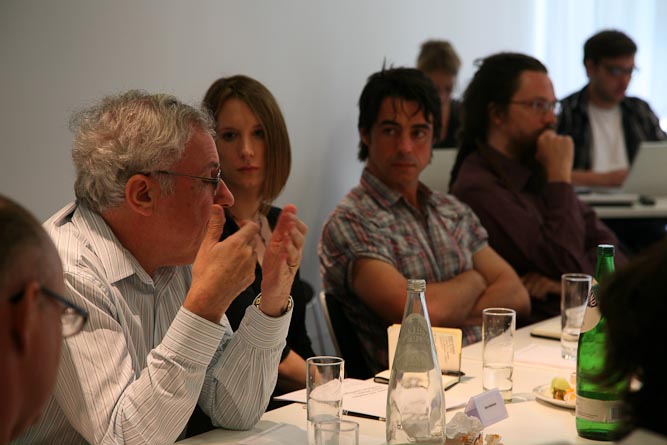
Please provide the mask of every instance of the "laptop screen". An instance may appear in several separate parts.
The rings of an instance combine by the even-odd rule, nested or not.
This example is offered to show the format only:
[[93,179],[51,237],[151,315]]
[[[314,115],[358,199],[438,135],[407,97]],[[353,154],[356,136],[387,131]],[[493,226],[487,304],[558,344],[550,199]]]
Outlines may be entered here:
[[630,193],[654,196],[667,196],[667,141],[661,141],[657,142],[645,142],[641,143],[639,150],[621,189],[623,193]]

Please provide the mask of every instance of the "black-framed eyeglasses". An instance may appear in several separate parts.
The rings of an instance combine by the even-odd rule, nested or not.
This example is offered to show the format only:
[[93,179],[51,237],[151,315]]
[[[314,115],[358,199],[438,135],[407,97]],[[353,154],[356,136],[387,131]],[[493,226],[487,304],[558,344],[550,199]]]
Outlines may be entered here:
[[213,186],[213,190],[214,194],[218,191],[220,184],[222,182],[221,171],[219,168],[215,177],[207,177],[188,174],[182,173],[166,170],[158,170],[151,172],[142,174],[148,175],[151,173],[161,174],[175,176],[186,177],[200,180]]
[[[63,307],[61,314],[62,334],[64,338],[72,336],[79,333],[83,328],[88,319],[88,315],[87,311],[55,292],[43,286],[40,286],[40,292],[52,298],[61,304]],[[23,298],[25,291],[24,289],[9,298],[10,303],[17,303]]]
[[610,76],[618,78],[622,77],[627,76],[631,77],[635,71],[639,70],[636,66],[628,67],[621,66],[612,64],[600,63],[600,64]]
[[533,100],[513,100],[509,103],[521,105],[531,108],[534,112],[542,114],[547,114],[549,111],[557,115],[561,112],[561,104],[559,100],[552,101],[548,101],[541,99],[537,99]]

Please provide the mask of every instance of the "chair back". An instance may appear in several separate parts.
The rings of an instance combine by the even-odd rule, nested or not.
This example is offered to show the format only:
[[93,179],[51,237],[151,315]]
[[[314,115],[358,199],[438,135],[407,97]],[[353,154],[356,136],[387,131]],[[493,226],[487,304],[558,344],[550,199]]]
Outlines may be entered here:
[[320,304],[322,312],[328,331],[330,337],[335,350],[335,354],[339,357],[342,357],[342,355],[332,323],[325,294],[322,290],[319,295]]
[[344,313],[342,307],[333,296],[320,292],[320,301],[324,317],[330,332],[336,353],[345,360],[345,376],[351,378],[366,379],[373,376],[364,359],[365,353],[362,349],[356,334],[356,329]]

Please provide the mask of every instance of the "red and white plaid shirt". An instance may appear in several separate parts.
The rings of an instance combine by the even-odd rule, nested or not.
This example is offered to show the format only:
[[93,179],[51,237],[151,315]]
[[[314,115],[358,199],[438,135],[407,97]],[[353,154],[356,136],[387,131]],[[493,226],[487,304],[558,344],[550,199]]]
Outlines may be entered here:
[[[423,213],[411,205],[398,193],[390,189],[365,168],[360,182],[339,204],[326,221],[318,250],[325,292],[335,297],[341,304],[349,320],[356,322],[358,339],[366,352],[366,361],[372,371],[377,372],[388,368],[387,338],[387,325],[351,291],[350,274],[354,261],[359,258],[373,258],[392,264],[405,278],[424,279],[428,282],[443,282],[473,267],[473,255],[487,245],[487,233],[471,209],[453,196],[430,190],[420,183],[418,197]],[[478,327],[462,327],[465,345],[481,340],[481,331]]]

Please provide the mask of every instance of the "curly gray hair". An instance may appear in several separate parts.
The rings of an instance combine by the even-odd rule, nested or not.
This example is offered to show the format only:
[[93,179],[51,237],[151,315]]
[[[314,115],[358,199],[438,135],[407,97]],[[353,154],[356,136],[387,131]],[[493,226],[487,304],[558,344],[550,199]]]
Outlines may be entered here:
[[[98,212],[119,206],[124,200],[126,182],[133,174],[168,169],[182,158],[187,143],[196,127],[214,135],[214,124],[207,113],[181,102],[173,96],[164,94],[150,94],[143,91],[132,90],[125,93],[106,97],[100,103],[74,114],[70,122],[70,127],[75,134],[72,156],[76,171],[75,194],[79,202]],[[173,178],[160,176],[157,180],[166,194],[173,193]]]

